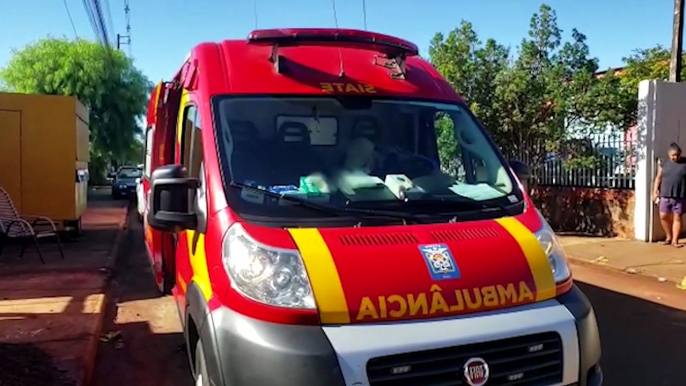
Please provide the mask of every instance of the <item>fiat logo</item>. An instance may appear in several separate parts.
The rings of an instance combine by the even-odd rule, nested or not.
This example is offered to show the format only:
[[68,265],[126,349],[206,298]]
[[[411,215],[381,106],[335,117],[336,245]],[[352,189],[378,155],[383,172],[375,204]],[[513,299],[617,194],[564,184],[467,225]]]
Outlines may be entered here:
[[489,378],[489,367],[485,360],[481,358],[475,357],[477,358],[471,358],[467,360],[463,367],[463,375],[468,385],[473,386],[481,386],[485,385]]

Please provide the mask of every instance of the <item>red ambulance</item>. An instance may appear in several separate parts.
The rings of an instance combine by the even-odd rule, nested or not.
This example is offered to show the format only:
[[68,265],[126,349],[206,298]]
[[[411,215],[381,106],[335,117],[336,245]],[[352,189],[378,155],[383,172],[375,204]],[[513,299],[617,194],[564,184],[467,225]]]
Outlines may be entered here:
[[567,260],[552,230],[534,206],[524,187],[529,169],[522,162],[507,161],[460,96],[431,65],[419,57],[417,46],[401,39],[372,32],[338,29],[280,29],[252,31],[246,39],[201,44],[195,47],[172,80],[158,84],[149,105],[144,186],[146,199],[145,236],[151,263],[160,290],[174,295],[182,321],[193,375],[198,385],[264,386],[279,385],[339,386],[430,385],[602,385],[600,345],[596,319],[590,302],[573,283]]

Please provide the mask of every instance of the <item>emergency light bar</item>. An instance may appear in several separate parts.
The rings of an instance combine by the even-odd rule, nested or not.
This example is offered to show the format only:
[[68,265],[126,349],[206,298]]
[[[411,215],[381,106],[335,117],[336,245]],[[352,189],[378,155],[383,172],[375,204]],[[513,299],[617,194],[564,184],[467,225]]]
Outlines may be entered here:
[[377,51],[390,57],[398,57],[415,56],[419,54],[419,50],[416,45],[408,41],[395,37],[377,33],[350,29],[340,29],[295,28],[291,29],[269,29],[252,31],[247,38],[247,43],[257,45],[271,45],[284,47],[305,45],[316,46],[329,46],[355,48]]

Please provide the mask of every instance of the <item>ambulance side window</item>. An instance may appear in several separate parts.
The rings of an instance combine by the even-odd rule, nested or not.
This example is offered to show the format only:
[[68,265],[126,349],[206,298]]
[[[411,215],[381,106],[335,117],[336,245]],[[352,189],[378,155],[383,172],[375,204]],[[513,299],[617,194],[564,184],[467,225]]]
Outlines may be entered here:
[[190,154],[187,168],[189,177],[200,178],[201,167],[203,160],[203,152],[200,122],[200,116],[194,108],[195,112],[192,124],[190,140],[191,144],[189,147]]
[[145,177],[150,178],[152,165],[151,166],[152,159],[153,139],[153,135],[154,131],[152,126],[149,126],[146,130],[145,154],[144,167],[144,172]]
[[190,164],[191,136],[194,130],[192,130],[197,113],[197,109],[195,105],[186,105],[185,107],[181,138],[180,149],[181,152],[180,157],[181,164],[185,167],[187,171],[190,171]]
[[198,217],[198,231],[205,234],[207,217],[206,186],[204,170],[202,138],[200,115],[195,108],[195,113],[190,130],[189,160],[187,168],[189,177],[198,178],[200,187],[196,190],[195,195],[191,195],[191,206]]

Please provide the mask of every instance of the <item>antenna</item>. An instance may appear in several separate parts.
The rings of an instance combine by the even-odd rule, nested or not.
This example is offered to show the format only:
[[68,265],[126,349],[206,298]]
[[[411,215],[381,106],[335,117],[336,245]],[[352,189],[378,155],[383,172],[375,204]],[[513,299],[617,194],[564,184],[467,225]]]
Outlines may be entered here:
[[[339,46],[338,51],[339,52],[340,70],[339,77],[343,78],[345,75],[344,67],[341,48]],[[338,30],[339,27],[337,17],[336,3],[335,0],[332,0],[333,11],[335,26]]]
[[259,28],[258,27],[258,19],[257,4],[257,0],[253,0],[254,6],[254,17],[255,29]]
[[336,28],[340,28],[339,27],[337,19],[337,15],[336,4],[335,0],[332,0],[333,11],[335,26]]
[[363,15],[364,29],[367,30],[368,30],[367,25],[367,21],[366,4],[366,0],[362,0],[363,11]]

